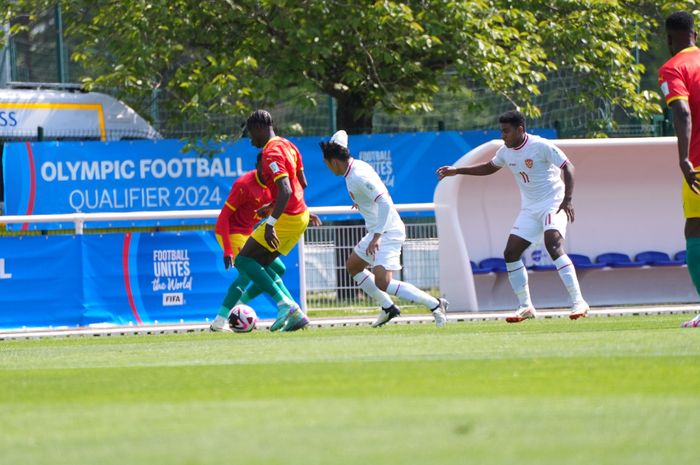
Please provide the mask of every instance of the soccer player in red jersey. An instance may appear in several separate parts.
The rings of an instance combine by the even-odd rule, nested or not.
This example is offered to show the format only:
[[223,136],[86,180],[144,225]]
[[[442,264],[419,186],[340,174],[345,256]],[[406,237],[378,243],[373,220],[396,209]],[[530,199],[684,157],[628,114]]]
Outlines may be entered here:
[[[666,102],[672,111],[674,128],[678,139],[679,165],[685,181],[683,185],[683,204],[686,221],[685,232],[688,270],[697,291],[700,292],[700,169],[700,104],[700,50],[695,45],[698,36],[694,29],[694,18],[690,13],[679,11],[668,16],[666,20],[667,41],[672,57],[659,69],[659,83]],[[700,327],[700,314],[693,319],[684,323],[684,327]]]
[[[246,173],[237,179],[232,186],[227,199],[218,217],[215,228],[216,238],[224,252],[223,258],[225,268],[229,269],[233,265],[235,258],[253,231],[256,224],[268,213],[272,195],[263,180],[261,159],[263,153],[259,153],[256,162],[256,169]],[[228,317],[232,307],[239,303],[246,304],[262,292],[257,286],[251,284],[241,296],[237,302],[233,302],[229,299],[224,300],[219,313],[210,326],[211,331],[219,331],[230,332]],[[277,257],[266,269],[272,279],[287,296],[292,297],[281,278],[286,270],[284,263]]]
[[257,110],[250,115],[246,122],[246,128],[254,146],[262,149],[262,177],[271,194],[273,204],[270,215],[265,222],[260,224],[247,240],[237,256],[234,264],[240,274],[229,289],[226,299],[228,303],[238,301],[250,281],[274,299],[278,307],[277,317],[270,329],[276,331],[283,328],[284,331],[295,331],[308,325],[309,320],[297,303],[283,292],[270,276],[266,269],[281,254],[287,255],[295,246],[308,225],[310,218],[309,212],[304,200],[304,189],[306,185],[301,154],[295,145],[286,139],[276,136],[271,115],[266,110]]

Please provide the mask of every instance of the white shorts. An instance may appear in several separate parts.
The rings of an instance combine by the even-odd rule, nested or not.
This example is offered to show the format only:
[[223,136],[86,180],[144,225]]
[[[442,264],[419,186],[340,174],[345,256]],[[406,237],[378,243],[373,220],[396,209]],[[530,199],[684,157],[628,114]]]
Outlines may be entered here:
[[354,248],[354,252],[363,260],[369,263],[370,267],[381,266],[390,271],[399,271],[402,267],[400,261],[402,247],[405,240],[405,235],[400,233],[393,233],[389,232],[382,235],[378,250],[374,256],[368,255],[366,251],[374,235],[373,233],[367,233]]
[[557,213],[559,206],[540,211],[526,210],[521,210],[511,230],[511,234],[518,236],[533,244],[541,241],[545,230],[555,230],[559,231],[562,237],[565,237],[568,220],[566,213],[563,209]]

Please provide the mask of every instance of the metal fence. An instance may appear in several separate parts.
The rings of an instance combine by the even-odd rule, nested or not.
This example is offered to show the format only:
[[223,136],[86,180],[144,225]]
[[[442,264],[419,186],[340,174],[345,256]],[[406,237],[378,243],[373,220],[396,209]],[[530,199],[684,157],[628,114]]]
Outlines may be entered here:
[[[365,224],[351,224],[336,222],[316,227],[310,226],[305,233],[303,258],[305,269],[306,304],[308,309],[319,310],[327,310],[340,308],[363,309],[376,309],[378,304],[360,290],[344,267],[354,247],[366,233]],[[395,274],[395,278],[408,282],[428,292],[435,294],[439,286],[438,263],[438,244],[437,229],[434,218],[427,218],[418,223],[406,222],[407,239],[404,244],[402,256],[402,270]]]

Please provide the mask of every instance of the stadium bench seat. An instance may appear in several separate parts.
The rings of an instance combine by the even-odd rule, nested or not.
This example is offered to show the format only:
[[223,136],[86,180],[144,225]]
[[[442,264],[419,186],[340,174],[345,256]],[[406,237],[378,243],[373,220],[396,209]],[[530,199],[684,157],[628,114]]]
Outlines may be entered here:
[[640,267],[644,265],[632,261],[628,255],[620,253],[611,252],[599,255],[596,259],[596,263],[601,264],[615,268],[625,268]]
[[479,267],[474,261],[470,261],[471,269],[473,274],[483,274],[491,272],[489,271],[491,270],[486,270],[479,268]]
[[531,270],[536,271],[543,271],[556,270],[556,266],[552,264],[548,264],[550,265],[534,265],[530,267]]
[[653,266],[673,266],[682,265],[683,263],[676,260],[671,260],[667,253],[656,251],[646,251],[636,255],[634,261],[642,265]]
[[679,252],[674,255],[674,260],[680,264],[681,265],[683,265],[687,263],[686,256],[686,252],[685,250]]
[[585,255],[579,254],[567,254],[572,261],[576,269],[600,269],[605,267],[607,265],[598,263],[593,263],[589,257]]
[[479,268],[488,272],[506,272],[507,270],[504,258],[488,258],[483,260],[479,264]]

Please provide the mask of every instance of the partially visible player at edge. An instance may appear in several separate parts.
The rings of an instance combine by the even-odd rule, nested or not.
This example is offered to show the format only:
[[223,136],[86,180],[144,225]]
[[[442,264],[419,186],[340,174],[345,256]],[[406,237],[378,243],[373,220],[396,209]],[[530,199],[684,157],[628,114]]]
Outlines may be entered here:
[[436,171],[439,179],[457,174],[482,176],[493,174],[506,165],[511,169],[521,193],[521,209],[506,244],[504,255],[510,283],[519,301],[519,306],[514,315],[506,318],[509,323],[520,322],[536,316],[536,311],[532,303],[528,283],[528,274],[521,257],[525,250],[544,236],[544,243],[572,300],[570,319],[586,317],[589,307],[582,296],[574,267],[570,258],[565,254],[563,245],[568,221],[574,222],[572,199],[574,183],[574,167],[563,152],[548,140],[526,133],[525,120],[520,112],[513,110],[503,113],[499,118],[500,128],[504,146],[500,147],[491,161],[469,167],[443,166]]
[[[215,228],[216,238],[223,251],[224,266],[227,270],[233,265],[235,258],[253,231],[255,224],[264,216],[268,216],[266,210],[271,200],[270,191],[262,181],[262,151],[257,156],[255,170],[250,171],[237,178],[231,188],[226,201],[219,214]],[[250,284],[239,300],[233,304],[225,299],[221,310],[210,326],[211,331],[218,331],[231,332],[228,320],[231,308],[239,303],[247,304],[262,292],[255,284]],[[286,295],[291,296],[281,278],[286,270],[285,264],[277,257],[266,269],[270,276]]]
[[[700,293],[700,169],[700,104],[700,51],[695,45],[698,36],[694,29],[694,17],[685,11],[679,11],[668,16],[665,23],[668,47],[672,56],[659,70],[659,82],[663,95],[673,114],[673,123],[677,137],[680,170],[684,178],[682,195],[685,219],[686,257],[689,273],[697,291]],[[700,313],[695,318],[682,324],[683,327],[700,327]]]
[[297,243],[309,223],[309,212],[304,200],[304,188],[307,183],[304,175],[301,155],[296,146],[286,139],[276,136],[273,127],[273,121],[270,113],[264,110],[257,110],[250,115],[246,122],[246,129],[254,146],[262,149],[262,173],[263,181],[270,191],[273,203],[270,215],[266,221],[257,226],[236,257],[234,263],[239,275],[230,287],[218,315],[223,317],[228,315],[230,305],[238,301],[250,281],[274,299],[278,308],[277,318],[270,327],[270,331],[295,331],[308,325],[309,319],[302,311],[298,304],[281,289],[270,276],[269,267],[280,254],[288,254]]
[[[394,304],[387,292],[406,300],[423,305],[431,311],[438,327],[445,326],[448,303],[445,299],[438,299],[417,288],[411,284],[393,279],[393,272],[401,269],[400,258],[402,246],[406,238],[405,227],[394,205],[386,187],[372,166],[361,160],[353,159],[348,148],[348,137],[345,131],[341,130],[333,135],[329,142],[320,143],[326,167],[337,176],[344,176],[350,197],[365,221],[367,233],[354,248],[346,263],[347,270],[361,289],[376,300],[383,307],[372,327],[378,327],[400,315],[400,310]],[[368,266],[372,268],[372,272],[366,270]]]

